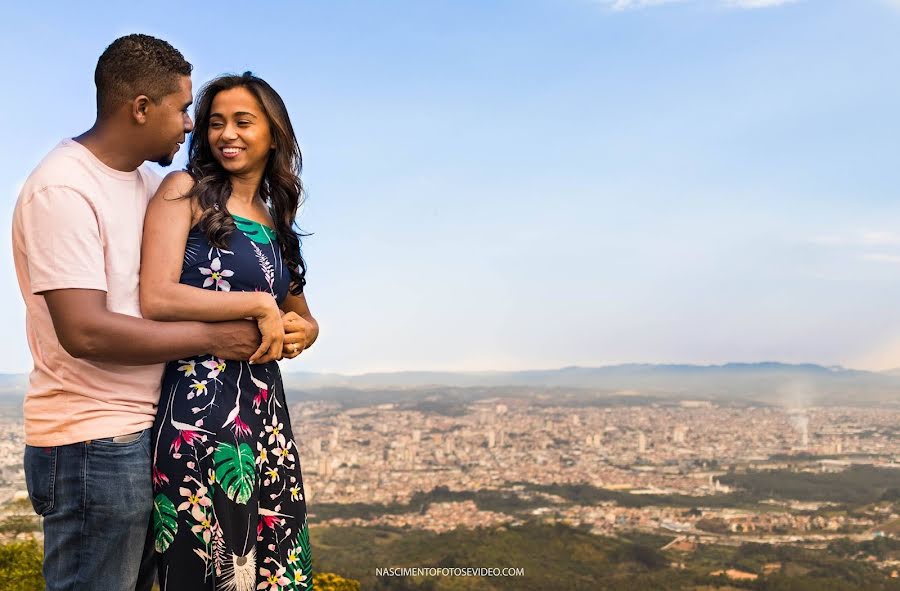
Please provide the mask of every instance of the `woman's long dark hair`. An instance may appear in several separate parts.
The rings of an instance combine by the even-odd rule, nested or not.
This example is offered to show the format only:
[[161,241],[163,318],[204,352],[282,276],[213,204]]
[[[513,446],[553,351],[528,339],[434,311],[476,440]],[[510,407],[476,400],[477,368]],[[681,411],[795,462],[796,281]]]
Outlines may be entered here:
[[297,295],[301,294],[305,283],[306,265],[301,253],[300,237],[308,236],[295,229],[295,217],[304,197],[303,185],[299,179],[302,167],[302,155],[283,100],[270,85],[250,72],[245,72],[242,76],[228,75],[219,77],[206,84],[199,93],[195,113],[195,126],[189,143],[189,161],[186,169],[195,181],[195,186],[186,197],[194,199],[202,212],[199,223],[209,242],[219,248],[227,248],[228,237],[237,228],[226,207],[232,188],[228,173],[214,157],[207,137],[213,100],[219,92],[238,87],[246,88],[258,101],[267,117],[275,146],[270,155],[259,188],[259,196],[268,203],[284,262],[290,273],[290,294]]

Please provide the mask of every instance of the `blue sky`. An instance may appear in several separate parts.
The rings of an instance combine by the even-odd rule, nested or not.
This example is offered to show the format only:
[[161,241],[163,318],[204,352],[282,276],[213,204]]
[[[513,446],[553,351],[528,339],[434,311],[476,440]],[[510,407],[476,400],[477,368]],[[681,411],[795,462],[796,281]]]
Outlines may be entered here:
[[[94,112],[93,68],[104,47],[119,35],[140,31],[168,39],[194,64],[195,87],[219,73],[252,70],[268,80],[285,98],[302,143],[308,199],[300,225],[315,234],[303,243],[309,266],[307,298],[323,329],[318,344],[284,369],[326,371],[515,369],[639,362],[803,361],[876,369],[900,366],[900,115],[900,3],[887,0],[741,0],[658,1],[519,0],[490,2],[269,2],[265,10],[242,3],[216,2],[194,10],[163,1],[120,13],[87,1],[68,6],[32,1],[7,10],[0,37],[6,82],[2,102],[7,134],[0,150],[0,197],[7,228],[19,186],[41,156],[59,140],[89,128]],[[9,328],[0,348],[0,372],[29,369],[21,302],[8,249],[1,252],[0,323]]]

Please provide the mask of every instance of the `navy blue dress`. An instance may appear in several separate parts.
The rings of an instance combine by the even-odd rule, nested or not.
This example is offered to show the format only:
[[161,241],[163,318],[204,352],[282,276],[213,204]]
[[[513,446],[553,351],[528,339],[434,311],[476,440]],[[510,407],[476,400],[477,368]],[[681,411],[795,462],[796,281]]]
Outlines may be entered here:
[[[154,501],[152,525],[162,591],[189,590],[245,591],[293,589],[312,590],[311,553],[306,517],[306,507],[298,451],[293,435],[277,361],[259,365],[222,360],[208,354],[166,364],[159,407],[153,431],[153,463]],[[290,279],[273,229],[250,220],[232,215],[236,225],[226,250],[213,247],[196,225],[189,233],[180,283],[215,291],[266,291],[280,303],[287,296]]]

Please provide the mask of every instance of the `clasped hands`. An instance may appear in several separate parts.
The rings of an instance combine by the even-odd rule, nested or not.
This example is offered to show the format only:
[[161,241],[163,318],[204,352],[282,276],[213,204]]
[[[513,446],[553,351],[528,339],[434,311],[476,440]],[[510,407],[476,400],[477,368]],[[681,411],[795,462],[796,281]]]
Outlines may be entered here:
[[262,340],[257,350],[250,358],[250,364],[260,364],[275,360],[292,359],[297,356],[315,340],[316,334],[316,326],[307,319],[292,311],[284,312],[279,309],[272,299],[265,307],[265,311],[257,316],[257,321]]
[[282,358],[288,359],[292,359],[296,357],[311,344],[314,339],[315,325],[295,312],[291,311],[282,314],[282,319],[285,335],[283,343],[283,349]]

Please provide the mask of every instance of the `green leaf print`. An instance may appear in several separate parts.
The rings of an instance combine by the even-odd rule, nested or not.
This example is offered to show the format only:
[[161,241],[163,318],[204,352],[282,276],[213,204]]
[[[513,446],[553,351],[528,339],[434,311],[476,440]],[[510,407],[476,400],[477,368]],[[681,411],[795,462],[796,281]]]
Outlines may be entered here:
[[311,551],[309,539],[308,525],[305,521],[299,531],[293,547],[289,553],[287,560],[289,568],[288,573],[289,580],[293,586],[292,589],[301,590],[312,588],[312,570]]
[[252,241],[261,244],[270,244],[275,235],[275,231],[270,228],[255,221],[232,215],[237,228]]
[[168,499],[164,494],[160,493],[155,497],[153,505],[152,524],[154,535],[156,552],[164,554],[174,539],[178,529],[177,512],[173,502]]
[[216,480],[225,492],[228,498],[239,504],[246,504],[252,493],[256,474],[255,469],[255,455],[248,443],[241,443],[237,449],[234,445],[227,443],[220,443],[214,454],[214,464]]

